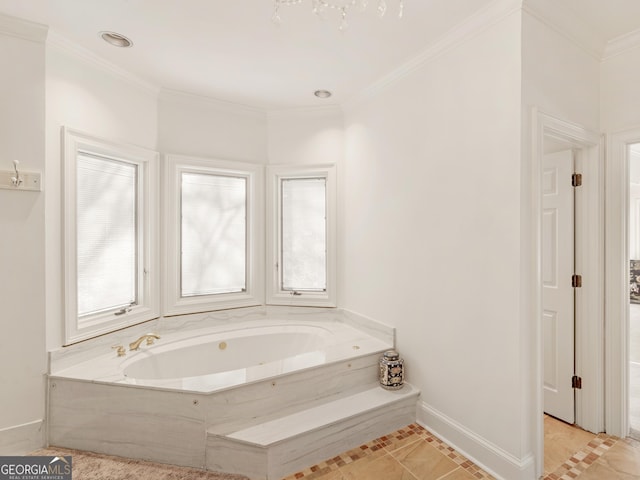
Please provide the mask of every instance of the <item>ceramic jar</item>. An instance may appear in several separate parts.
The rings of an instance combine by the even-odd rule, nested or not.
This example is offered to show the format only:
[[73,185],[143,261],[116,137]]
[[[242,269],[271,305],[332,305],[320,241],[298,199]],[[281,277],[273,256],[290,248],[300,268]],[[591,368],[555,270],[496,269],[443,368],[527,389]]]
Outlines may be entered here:
[[381,387],[388,390],[397,390],[403,388],[404,378],[404,361],[395,350],[389,350],[384,353],[379,362],[379,379]]

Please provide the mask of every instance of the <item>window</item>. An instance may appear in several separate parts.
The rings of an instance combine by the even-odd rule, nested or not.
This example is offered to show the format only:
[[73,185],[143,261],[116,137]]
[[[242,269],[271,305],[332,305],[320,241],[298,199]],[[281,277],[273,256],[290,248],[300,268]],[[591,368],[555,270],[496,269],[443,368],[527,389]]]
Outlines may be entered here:
[[246,291],[246,260],[247,247],[246,226],[247,178],[211,174],[181,172],[181,297],[241,292]]
[[134,164],[78,151],[76,168],[77,180],[77,212],[76,216],[77,238],[77,299],[79,323],[99,312],[122,308],[129,305],[138,303],[137,278],[138,254],[137,203],[138,166]]
[[164,211],[166,215],[165,230],[167,267],[165,280],[164,311],[167,315],[190,313],[261,304],[263,300],[260,243],[263,227],[262,216],[256,200],[262,196],[262,167],[257,165],[192,158],[172,155],[168,155],[166,163]]
[[326,272],[327,268],[326,255],[327,243],[326,230],[326,177],[318,178],[282,178],[280,187],[281,223],[281,255],[280,284],[282,290],[291,292],[298,291],[326,292]]
[[336,213],[335,166],[313,166],[311,167],[269,167],[268,172],[269,181],[268,186],[269,209],[267,250],[269,256],[268,263],[271,269],[268,304],[293,304],[315,306],[335,306],[335,259]]
[[156,293],[158,284],[157,250],[157,153],[139,148],[105,141],[65,128],[64,134],[65,168],[65,203],[64,208],[65,230],[65,342],[69,344],[123,327],[158,317],[159,307]]

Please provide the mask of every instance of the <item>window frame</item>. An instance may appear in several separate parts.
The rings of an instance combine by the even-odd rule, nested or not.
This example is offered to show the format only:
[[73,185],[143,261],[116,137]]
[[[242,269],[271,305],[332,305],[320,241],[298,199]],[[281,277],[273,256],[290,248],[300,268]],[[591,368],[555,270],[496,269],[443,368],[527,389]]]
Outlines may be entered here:
[[[159,296],[159,213],[158,208],[159,156],[157,152],[133,145],[115,142],[87,134],[67,127],[63,127],[63,156],[64,160],[63,185],[63,226],[64,244],[63,251],[64,287],[64,340],[67,345],[156,318],[160,315]],[[137,215],[136,219],[137,237],[137,283],[138,303],[133,305],[121,314],[115,315],[120,309],[116,308],[88,315],[81,323],[78,314],[77,291],[77,159],[80,152],[138,166],[137,193]]]
[[[291,305],[325,307],[336,307],[337,249],[337,201],[336,166],[331,164],[305,166],[295,165],[276,165],[267,167],[267,238],[266,242],[268,275],[267,296],[267,304],[276,305]],[[322,292],[306,290],[296,291],[286,290],[282,288],[280,265],[282,265],[282,244],[281,240],[282,226],[282,216],[281,191],[282,180],[311,178],[326,178],[326,290]]]
[[[164,154],[163,180],[164,194],[162,199],[163,223],[163,256],[165,260],[162,308],[164,316],[170,316],[242,307],[262,305],[264,301],[264,267],[262,241],[264,237],[264,210],[262,206],[264,174],[262,165],[243,162],[202,158],[173,154]],[[181,181],[183,172],[239,177],[245,178],[247,182],[246,220],[246,291],[225,293],[181,297]]]

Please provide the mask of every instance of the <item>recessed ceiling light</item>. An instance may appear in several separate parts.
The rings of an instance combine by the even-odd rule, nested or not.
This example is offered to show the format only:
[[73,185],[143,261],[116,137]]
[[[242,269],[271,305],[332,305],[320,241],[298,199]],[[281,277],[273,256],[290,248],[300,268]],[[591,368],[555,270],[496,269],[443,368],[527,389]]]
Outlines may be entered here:
[[319,98],[328,98],[332,96],[332,94],[330,91],[326,90],[316,90],[314,93],[315,96]]
[[107,31],[103,31],[99,33],[99,34],[102,39],[108,43],[114,46],[124,48],[132,47],[133,43],[130,39],[123,35],[115,32]]

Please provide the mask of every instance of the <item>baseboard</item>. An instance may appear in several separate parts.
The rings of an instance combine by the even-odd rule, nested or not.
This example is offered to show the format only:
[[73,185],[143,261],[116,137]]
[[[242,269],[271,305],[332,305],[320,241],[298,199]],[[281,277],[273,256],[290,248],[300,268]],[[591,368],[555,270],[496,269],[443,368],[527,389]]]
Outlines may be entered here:
[[21,455],[34,451],[45,446],[45,429],[44,420],[40,419],[29,423],[10,427],[4,429],[0,429],[0,455],[4,456]]
[[534,454],[530,454],[521,459],[517,458],[499,447],[471,431],[424,402],[418,402],[417,411],[417,422],[422,426],[464,455],[484,470],[500,480],[536,480]]

